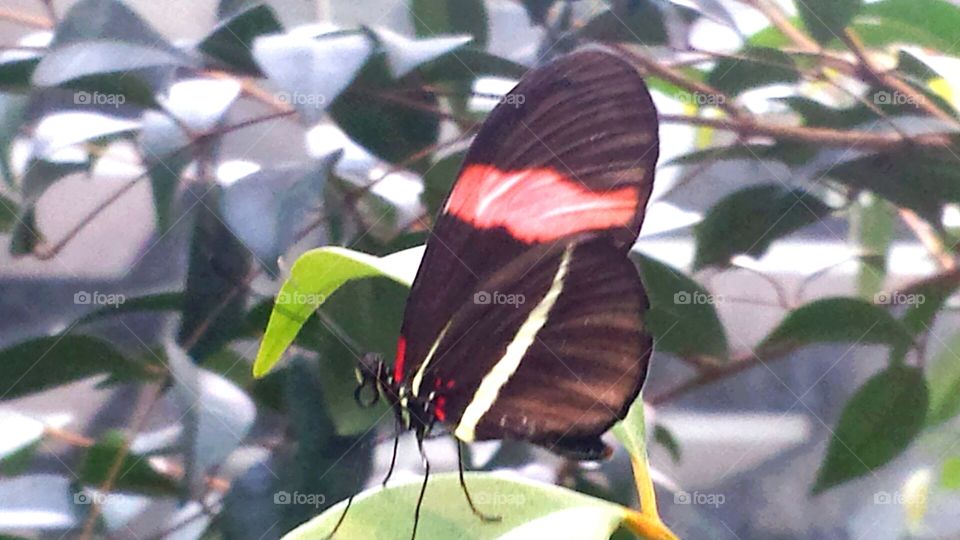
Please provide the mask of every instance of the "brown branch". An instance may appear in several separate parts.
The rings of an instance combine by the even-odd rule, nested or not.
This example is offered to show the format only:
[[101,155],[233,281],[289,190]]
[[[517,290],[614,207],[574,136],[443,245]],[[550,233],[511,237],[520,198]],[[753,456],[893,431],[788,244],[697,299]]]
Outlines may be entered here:
[[882,70],[877,66],[873,62],[858,36],[850,29],[846,29],[841,36],[842,40],[856,57],[870,79],[896,93],[900,93],[932,116],[955,126],[960,126],[960,122],[953,116],[937,107],[934,103],[907,83],[897,77],[892,72]]
[[44,17],[37,16],[15,11],[7,8],[0,8],[0,20],[5,20],[25,25],[43,29],[50,29],[54,26],[52,21]]
[[740,0],[745,4],[752,7],[763,14],[770,22],[773,26],[780,30],[783,34],[801,49],[807,52],[819,52],[821,49],[818,43],[803,32],[793,24],[779,6],[767,0]]
[[922,219],[914,211],[904,208],[898,208],[898,212],[902,220],[911,230],[929,252],[937,261],[941,269],[950,271],[957,269],[957,261],[948,251],[932,226]]
[[660,121],[667,123],[680,123],[712,127],[731,131],[743,136],[764,136],[784,140],[798,141],[827,146],[851,146],[856,145],[876,149],[887,149],[908,144],[917,144],[925,146],[947,146],[951,143],[949,135],[936,133],[916,136],[906,141],[897,133],[876,133],[860,131],[843,131],[826,128],[767,124],[748,119],[738,120],[700,117],[685,115],[661,114]]

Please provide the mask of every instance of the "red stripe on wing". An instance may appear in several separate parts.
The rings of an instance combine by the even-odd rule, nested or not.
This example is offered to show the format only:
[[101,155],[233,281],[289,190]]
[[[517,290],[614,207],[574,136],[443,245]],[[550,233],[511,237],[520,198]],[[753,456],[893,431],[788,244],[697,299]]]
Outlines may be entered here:
[[552,241],[575,233],[629,226],[638,210],[639,198],[638,187],[629,185],[602,192],[595,191],[553,169],[532,169],[504,172],[491,165],[473,164],[463,170],[443,210],[474,226],[482,229],[503,227],[519,240],[529,243]]
[[402,381],[404,377],[405,358],[406,350],[406,338],[401,335],[398,341],[397,348],[394,364],[394,371],[393,376],[395,384],[399,385]]

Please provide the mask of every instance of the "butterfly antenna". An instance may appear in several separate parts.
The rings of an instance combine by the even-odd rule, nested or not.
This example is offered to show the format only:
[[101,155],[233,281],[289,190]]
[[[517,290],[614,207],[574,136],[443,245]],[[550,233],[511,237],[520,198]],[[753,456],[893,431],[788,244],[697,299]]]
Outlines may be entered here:
[[486,514],[480,511],[476,506],[467,487],[465,480],[462,447],[462,442],[456,438],[458,459],[459,481],[463,492],[473,514],[485,522],[498,522],[502,520],[502,516],[498,515]]

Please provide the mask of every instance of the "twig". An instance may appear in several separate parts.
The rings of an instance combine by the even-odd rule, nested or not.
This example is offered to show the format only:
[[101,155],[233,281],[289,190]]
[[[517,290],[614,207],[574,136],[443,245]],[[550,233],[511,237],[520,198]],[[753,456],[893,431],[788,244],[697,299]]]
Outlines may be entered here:
[[800,48],[807,52],[818,52],[821,50],[819,44],[796,27],[779,7],[773,3],[766,0],[742,0],[743,3],[754,8],[759,11],[778,29],[789,39]]
[[905,208],[898,208],[898,213],[903,221],[937,261],[942,270],[955,270],[957,267],[957,261],[948,251],[934,229],[927,222],[922,219],[913,211]]
[[871,79],[875,82],[889,89],[906,97],[929,114],[934,117],[956,126],[960,126],[960,122],[953,116],[942,110],[933,103],[924,95],[891,73],[880,69],[875,65],[858,37],[852,29],[846,29],[841,36],[842,40],[856,57]]
[[52,21],[46,18],[19,12],[14,11],[6,8],[0,8],[0,20],[5,20],[33,27],[45,29],[50,29],[54,26]]
[[660,122],[707,126],[735,132],[743,136],[765,136],[783,140],[806,142],[826,146],[846,146],[857,145],[874,149],[887,149],[908,144],[917,144],[925,146],[950,146],[950,135],[935,133],[915,136],[907,142],[897,133],[877,133],[861,131],[843,131],[827,128],[779,125],[757,122],[751,119],[736,120],[732,119],[708,118],[686,115],[660,114]]

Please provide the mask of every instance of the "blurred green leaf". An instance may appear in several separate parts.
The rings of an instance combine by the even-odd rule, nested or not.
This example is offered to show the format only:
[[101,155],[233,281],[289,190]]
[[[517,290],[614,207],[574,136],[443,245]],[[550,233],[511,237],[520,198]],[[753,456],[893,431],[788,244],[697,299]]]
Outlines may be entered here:
[[488,40],[488,17],[485,5],[482,0],[410,0],[409,13],[418,37],[427,37],[448,34],[467,34],[472,35],[478,47],[485,48]]
[[[481,473],[470,473],[465,477],[472,496],[481,511],[502,516],[502,520],[494,523],[480,523],[467,507],[456,473],[431,474],[424,500],[417,536],[418,540],[458,538],[468,540],[509,536],[517,538],[549,538],[559,540],[607,540],[624,519],[628,509],[556,486],[529,482]],[[378,487],[367,491],[355,499],[338,532],[345,538],[409,539],[412,527],[412,509],[418,496],[420,481],[382,489]],[[340,517],[345,503],[340,503],[285,536],[284,540],[320,540],[326,537]]]
[[0,195],[0,233],[7,233],[11,231],[17,223],[19,212],[18,206],[15,202],[4,196]]
[[167,292],[129,298],[125,298],[123,303],[102,307],[86,314],[78,320],[78,324],[85,324],[95,322],[106,318],[133,313],[148,312],[179,311],[183,304],[183,296],[181,292]]
[[929,361],[926,380],[930,391],[930,404],[927,421],[930,426],[937,426],[955,417],[960,411],[960,333],[951,336],[945,343],[937,341],[941,349],[936,356]]
[[[176,493],[176,483],[169,477],[163,475],[151,466],[149,460],[128,452],[121,461],[120,472],[113,487],[118,491],[130,491],[155,495],[172,495]],[[125,442],[123,434],[116,429],[105,434],[95,445],[88,449],[79,471],[79,479],[83,484],[99,486],[108,478],[109,472],[114,465]]]
[[903,452],[923,428],[928,406],[928,393],[922,370],[913,367],[891,366],[866,382],[845,405],[812,489],[814,495],[852,479],[865,475],[889,462]]
[[814,39],[824,45],[840,37],[845,29],[860,9],[862,4],[862,0],[804,0],[796,3],[797,8],[807,30]]
[[858,247],[861,254],[857,280],[857,291],[860,297],[871,302],[883,287],[887,273],[886,262],[895,232],[896,219],[895,208],[886,201],[875,197],[861,198],[851,205],[850,228],[851,242]]
[[10,164],[10,157],[11,147],[22,126],[29,102],[29,97],[12,94],[0,94],[0,174],[7,186],[11,187],[15,185],[14,174]]
[[147,110],[143,117],[139,143],[150,180],[153,197],[156,227],[159,234],[166,232],[172,224],[172,213],[175,194],[183,171],[192,160],[192,154],[186,150],[191,140],[178,122],[167,114]]
[[658,7],[652,1],[646,0],[626,3],[620,8],[614,8],[605,11],[594,17],[584,25],[579,34],[583,38],[596,41],[607,42],[625,42],[638,43],[646,45],[661,45],[667,43],[668,37],[663,15]]
[[446,197],[451,190],[466,155],[466,150],[450,153],[440,158],[432,164],[423,177],[424,189],[420,198],[427,209],[427,216],[437,216]]
[[197,47],[202,52],[232,68],[258,77],[261,73],[252,53],[253,43],[258,36],[283,32],[283,27],[272,8],[262,3],[258,3],[238,10],[228,18],[220,22],[217,26]]
[[28,92],[30,88],[33,73],[40,61],[40,56],[29,56],[24,58],[0,60],[0,91],[5,91]]
[[432,38],[416,39],[411,39],[386,29],[377,27],[372,30],[384,52],[391,74],[396,78],[401,78],[421,65],[435,60],[449,54],[457,55],[452,52],[470,42],[473,38],[469,35],[459,36],[444,36]]
[[184,298],[182,309],[183,313],[176,342],[189,345],[189,355],[201,363],[206,356],[218,350],[234,336],[244,320],[244,310],[248,289],[244,283],[252,267],[250,252],[234,235],[214,209],[219,207],[220,192],[214,188],[202,196],[203,203],[196,208],[196,220],[191,240]]
[[300,34],[289,33],[281,35],[260,36],[254,40],[253,55],[260,69],[282,91],[278,98],[293,106],[308,125],[322,120],[324,110],[348,87],[369,59],[373,49],[371,39],[363,32],[349,33],[333,33],[313,38]]
[[960,172],[952,149],[927,148],[908,146],[901,149],[887,151],[855,159],[835,166],[828,173],[830,177],[854,188],[870,190],[899,206],[912,209],[934,226],[939,225],[942,206],[948,202],[960,202]]
[[[415,72],[396,82],[389,69],[384,55],[376,55],[363,69],[350,88],[337,98],[330,108],[330,113],[339,126],[354,140],[379,157],[391,163],[399,163],[437,141],[440,129],[440,117],[430,110],[439,108],[439,102],[434,94],[420,88],[419,75]],[[402,95],[403,103],[385,96],[385,94]]]
[[831,208],[811,193],[798,189],[790,190],[780,185],[769,184],[746,188],[727,196],[711,208],[704,218],[694,229],[697,241],[697,248],[694,261],[694,270],[713,265],[727,266],[734,255],[745,254],[755,257],[763,255],[772,242],[821,219],[831,212]]
[[0,400],[12,399],[73,382],[96,375],[109,374],[113,380],[133,380],[150,378],[144,366],[128,360],[106,342],[92,337],[63,335],[29,340],[0,351],[0,371],[3,375],[0,384]]
[[728,353],[726,334],[717,314],[714,304],[722,299],[710,294],[702,287],[678,270],[647,256],[632,252],[630,257],[638,263],[651,306],[645,317],[646,328],[654,335],[656,349],[683,356],[694,355],[706,355],[725,360]]
[[836,297],[814,301],[798,308],[788,314],[784,320],[764,339],[759,348],[768,349],[784,346],[803,346],[818,343],[884,344],[894,346],[909,346],[913,338],[905,327],[886,310],[874,305],[855,298]]
[[952,457],[945,460],[941,468],[940,485],[946,489],[956,491],[960,490],[960,458],[956,457]]
[[377,276],[387,277],[399,283],[409,286],[412,281],[412,275],[397,268],[390,258],[380,258],[338,247],[326,247],[305,252],[293,265],[289,277],[282,286],[270,317],[254,366],[254,375],[261,378],[276,364],[314,310],[319,307],[338,289],[347,281]]
[[782,51],[770,48],[748,47],[738,52],[735,58],[721,58],[707,76],[707,83],[720,91],[730,95],[736,95],[748,90],[777,83],[792,83],[797,81],[800,76],[791,57]]
[[614,425],[611,431],[628,452],[632,459],[644,463],[648,461],[646,437],[645,407],[641,394],[632,403],[625,418]]
[[23,210],[14,227],[10,245],[10,253],[14,256],[23,256],[32,254],[38,245],[46,240],[37,227],[35,209],[31,206]]
[[659,424],[654,426],[654,440],[666,449],[675,463],[680,463],[682,459],[682,450],[677,440],[671,431]]
[[888,39],[897,39],[903,37],[888,31],[892,28],[898,26],[905,29],[926,34],[935,38],[918,44],[936,47],[949,54],[957,54],[957,28],[960,28],[960,7],[943,0],[883,0],[879,2],[865,4],[862,10],[863,18],[878,18],[887,25]]
[[783,142],[778,142],[771,144],[737,144],[707,148],[702,150],[696,150],[674,158],[667,162],[664,166],[697,164],[710,161],[724,161],[743,160],[753,162],[766,160],[777,161],[790,165],[801,165],[808,162],[816,153],[816,147],[805,143]]

